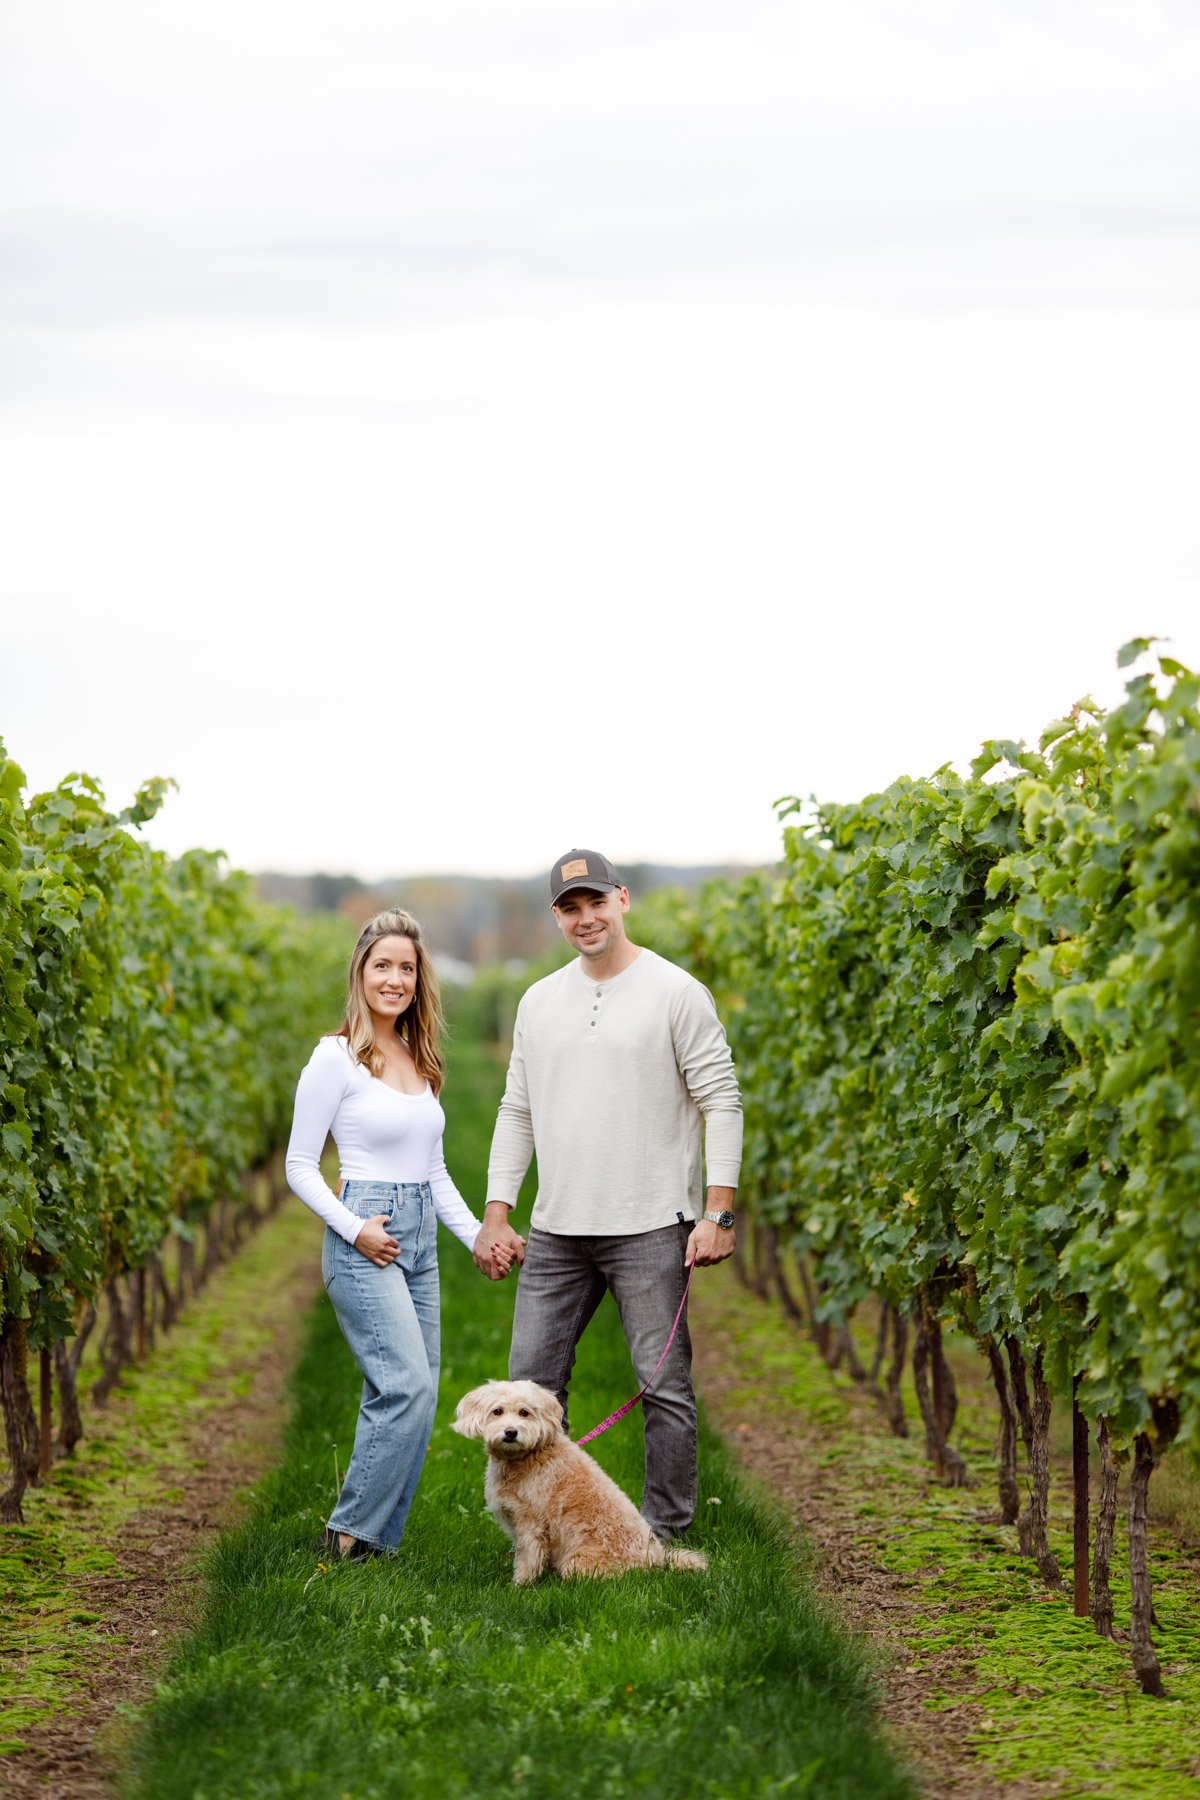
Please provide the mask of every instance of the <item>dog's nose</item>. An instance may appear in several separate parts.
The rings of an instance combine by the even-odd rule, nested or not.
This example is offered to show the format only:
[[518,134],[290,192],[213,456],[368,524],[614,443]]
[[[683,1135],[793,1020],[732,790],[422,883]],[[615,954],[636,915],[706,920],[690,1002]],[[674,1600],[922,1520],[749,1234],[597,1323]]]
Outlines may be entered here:
[[518,1435],[517,1427],[507,1427],[504,1432],[504,1440],[508,1442],[513,1442],[517,1441]]

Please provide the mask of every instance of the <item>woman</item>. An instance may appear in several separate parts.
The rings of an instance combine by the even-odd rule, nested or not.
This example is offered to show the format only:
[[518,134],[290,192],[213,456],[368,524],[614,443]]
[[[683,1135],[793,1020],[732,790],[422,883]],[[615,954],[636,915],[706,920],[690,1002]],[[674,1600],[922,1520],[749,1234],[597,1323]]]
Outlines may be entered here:
[[[440,1044],[444,1029],[436,978],[417,921],[401,910],[378,913],[364,927],[351,957],[347,1014],[339,1034],[321,1038],[299,1080],[286,1166],[291,1189],[327,1224],[321,1253],[324,1279],[335,1313],[364,1378],[354,1448],[338,1501],[325,1531],[324,1548],[343,1557],[393,1550],[400,1542],[430,1438],[435,1411],[439,1360],[439,1301],[435,1215],[470,1249],[480,1228],[447,1172],[441,1145],[445,1117],[437,1097],[444,1079]],[[323,1180],[318,1163],[330,1131],[340,1152],[341,1180],[335,1195]],[[512,1250],[499,1245],[493,1253],[495,1274],[507,1274]]]

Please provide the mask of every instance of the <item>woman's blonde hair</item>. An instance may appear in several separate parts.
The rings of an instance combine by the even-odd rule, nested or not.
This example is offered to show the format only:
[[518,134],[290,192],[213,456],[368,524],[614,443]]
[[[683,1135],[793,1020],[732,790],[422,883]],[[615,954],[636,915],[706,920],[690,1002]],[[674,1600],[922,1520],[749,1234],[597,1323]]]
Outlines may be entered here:
[[418,1074],[426,1079],[437,1095],[445,1077],[441,1046],[446,1027],[436,975],[417,920],[399,908],[378,913],[364,925],[350,960],[346,1017],[339,1034],[347,1039],[351,1055],[379,1078],[384,1074],[385,1062],[376,1042],[374,1020],[366,1000],[362,971],[372,946],[380,939],[394,934],[411,940],[415,953],[417,973],[413,1000],[396,1021],[394,1030],[407,1045]]

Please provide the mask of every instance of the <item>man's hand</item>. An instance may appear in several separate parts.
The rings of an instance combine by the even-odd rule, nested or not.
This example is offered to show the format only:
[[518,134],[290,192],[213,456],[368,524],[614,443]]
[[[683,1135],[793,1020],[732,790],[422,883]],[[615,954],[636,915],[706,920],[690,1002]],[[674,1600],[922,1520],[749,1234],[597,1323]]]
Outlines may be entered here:
[[483,1275],[492,1280],[503,1280],[515,1264],[519,1265],[524,1262],[526,1240],[514,1231],[508,1222],[508,1208],[500,1202],[486,1205],[483,1225],[475,1240],[472,1254],[477,1267]]
[[385,1213],[376,1215],[365,1221],[353,1241],[353,1247],[378,1267],[385,1267],[394,1261],[399,1254],[399,1242],[385,1229],[391,1217]]
[[685,1255],[685,1262],[695,1261],[698,1267],[718,1264],[732,1255],[735,1247],[735,1228],[724,1229],[712,1221],[700,1220],[694,1227],[689,1237]]
[[[711,1220],[702,1219],[697,1222],[689,1236],[685,1257],[686,1262],[694,1259],[698,1267],[718,1264],[732,1255],[735,1247],[735,1228],[724,1229]],[[732,1211],[737,1191],[727,1187],[708,1187],[705,1210],[715,1212]]]

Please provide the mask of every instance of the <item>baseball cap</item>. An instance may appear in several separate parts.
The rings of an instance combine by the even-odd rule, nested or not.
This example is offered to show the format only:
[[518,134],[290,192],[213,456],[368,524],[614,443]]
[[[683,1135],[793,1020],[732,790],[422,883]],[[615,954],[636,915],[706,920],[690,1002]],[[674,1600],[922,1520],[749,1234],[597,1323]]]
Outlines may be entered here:
[[605,891],[619,888],[622,884],[618,873],[608,859],[598,852],[576,848],[565,853],[553,866],[550,875],[551,906],[557,905],[562,896],[571,890],[582,889]]

